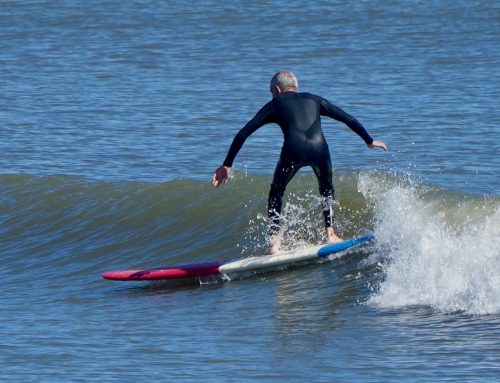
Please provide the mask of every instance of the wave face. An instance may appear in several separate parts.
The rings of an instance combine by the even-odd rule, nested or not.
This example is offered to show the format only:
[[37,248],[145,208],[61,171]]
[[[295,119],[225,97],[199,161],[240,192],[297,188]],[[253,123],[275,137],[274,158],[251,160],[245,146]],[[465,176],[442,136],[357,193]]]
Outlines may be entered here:
[[[43,279],[59,274],[76,281],[83,275],[94,274],[97,278],[103,270],[137,267],[149,267],[216,260],[263,254],[267,249],[266,237],[268,222],[264,215],[270,176],[248,176],[237,172],[234,180],[224,188],[214,189],[207,181],[175,180],[162,183],[124,182],[107,183],[66,176],[40,177],[21,175],[1,175],[0,182],[3,191],[0,209],[3,269],[6,275],[24,274],[29,268],[31,281],[43,283]],[[427,185],[417,184],[403,176],[372,172],[339,174],[334,178],[338,203],[335,221],[338,232],[346,238],[369,233],[375,233],[377,244],[364,261],[380,269],[369,282],[372,289],[367,304],[387,307],[422,305],[446,312],[462,311],[475,314],[500,313],[500,267],[499,242],[500,202],[498,197],[477,197]],[[306,174],[296,177],[289,188],[283,213],[284,246],[288,248],[324,242],[321,204],[314,176]]]

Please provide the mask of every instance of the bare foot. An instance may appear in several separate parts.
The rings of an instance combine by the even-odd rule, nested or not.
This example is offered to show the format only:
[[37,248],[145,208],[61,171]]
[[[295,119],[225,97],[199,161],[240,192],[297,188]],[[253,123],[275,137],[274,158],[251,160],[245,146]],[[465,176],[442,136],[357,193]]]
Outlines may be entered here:
[[343,239],[337,236],[333,228],[332,227],[328,227],[326,230],[326,234],[328,243],[335,243],[343,241]]
[[281,250],[281,239],[280,235],[274,235],[270,237],[270,249],[269,251],[270,255],[274,255],[278,254]]

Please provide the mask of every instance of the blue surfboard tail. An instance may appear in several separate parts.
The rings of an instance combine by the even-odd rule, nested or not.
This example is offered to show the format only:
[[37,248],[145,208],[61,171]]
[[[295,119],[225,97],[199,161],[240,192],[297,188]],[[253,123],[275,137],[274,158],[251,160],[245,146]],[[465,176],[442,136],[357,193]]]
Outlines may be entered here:
[[318,257],[325,257],[329,255],[344,251],[354,247],[360,246],[360,245],[369,243],[374,241],[375,239],[373,235],[368,235],[361,237],[357,238],[336,243],[328,244],[321,248],[318,252]]

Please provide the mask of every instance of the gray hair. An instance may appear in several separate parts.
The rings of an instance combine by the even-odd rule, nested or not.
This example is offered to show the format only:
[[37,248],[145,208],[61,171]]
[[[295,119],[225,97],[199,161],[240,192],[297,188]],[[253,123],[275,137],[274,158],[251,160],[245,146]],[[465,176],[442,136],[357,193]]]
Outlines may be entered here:
[[272,92],[275,86],[279,86],[281,89],[286,90],[293,88],[298,89],[298,81],[294,73],[290,71],[280,71],[275,74],[272,78],[270,84],[270,89]]

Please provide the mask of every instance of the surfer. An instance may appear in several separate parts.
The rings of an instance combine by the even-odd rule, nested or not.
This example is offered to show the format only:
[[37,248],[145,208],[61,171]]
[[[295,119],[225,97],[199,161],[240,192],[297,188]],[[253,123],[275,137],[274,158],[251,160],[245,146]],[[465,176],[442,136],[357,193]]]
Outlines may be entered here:
[[326,116],[341,122],[345,124],[363,139],[369,148],[381,148],[387,152],[387,146],[381,141],[373,140],[362,125],[354,118],[322,97],[306,92],[298,92],[298,82],[296,76],[290,71],[280,71],[273,76],[270,83],[270,90],[273,98],[260,109],[257,113],[237,134],[233,140],[223,164],[214,173],[212,179],[213,186],[217,187],[224,184],[229,180],[234,159],[248,137],[265,124],[274,123],[279,125],[283,133],[284,141],[281,153],[275,171],[269,194],[267,209],[271,221],[270,234],[270,253],[274,254],[280,251],[281,245],[279,229],[283,195],[288,184],[300,168],[307,166],[311,166],[318,180],[320,194],[324,200],[323,212],[327,239],[330,243],[342,241],[335,232],[333,226],[334,189],[332,179],[332,164],[328,147],[321,126],[321,116]]

